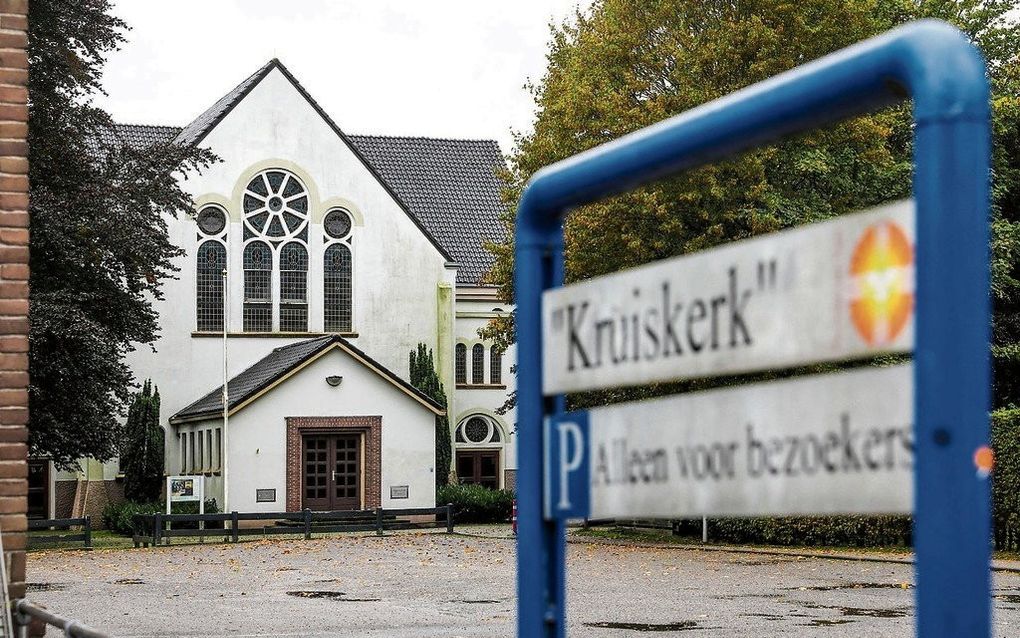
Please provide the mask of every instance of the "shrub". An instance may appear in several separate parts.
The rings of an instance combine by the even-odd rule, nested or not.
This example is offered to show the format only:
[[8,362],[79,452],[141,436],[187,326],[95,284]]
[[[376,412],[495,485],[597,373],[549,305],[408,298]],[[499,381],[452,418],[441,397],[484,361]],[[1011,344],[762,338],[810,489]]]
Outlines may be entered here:
[[[104,509],[102,516],[104,527],[123,535],[133,535],[134,531],[133,522],[134,515],[149,515],[166,512],[165,502],[159,501],[140,503],[125,500],[120,502],[108,504]],[[199,514],[198,502],[175,503],[172,510],[172,514]],[[205,514],[219,513],[215,499],[207,499],[205,503]],[[198,528],[198,523],[175,523],[174,527],[180,529],[191,529]],[[222,528],[222,522],[207,522],[205,527],[211,529]]]
[[993,526],[995,548],[1001,550],[1020,551],[1020,409],[1012,408],[995,411],[992,415],[991,443],[995,453],[995,464],[992,474]]
[[476,485],[445,485],[438,488],[436,494],[436,500],[437,506],[452,504],[454,508],[454,520],[459,523],[504,523],[510,521],[512,514],[512,505],[514,493],[508,490],[494,490]]
[[[877,546],[909,546],[912,541],[911,516],[887,516],[842,515],[838,516],[708,519],[709,538],[714,541],[736,543],[781,545],[868,547]],[[677,521],[673,529],[680,535],[701,537],[701,519]]]
[[160,424],[160,397],[158,389],[153,390],[151,380],[146,380],[141,391],[136,393],[129,409],[122,440],[120,454],[121,469],[124,473],[124,491],[126,498],[134,501],[145,502],[155,501],[160,497],[164,483],[164,431]]

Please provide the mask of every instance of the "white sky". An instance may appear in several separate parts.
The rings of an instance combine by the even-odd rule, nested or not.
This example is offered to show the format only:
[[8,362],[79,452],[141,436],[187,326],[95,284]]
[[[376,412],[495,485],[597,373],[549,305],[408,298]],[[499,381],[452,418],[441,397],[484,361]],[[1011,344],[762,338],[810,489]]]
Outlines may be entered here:
[[543,74],[551,20],[558,22],[571,15],[576,6],[588,7],[591,0],[426,0],[176,0],[167,3],[148,0],[115,0],[114,12],[132,27],[121,50],[108,58],[103,85],[109,95],[96,100],[117,122],[184,125],[271,58],[279,58],[346,133],[497,139],[505,153],[511,150],[511,131],[530,128],[534,105],[523,85],[529,78],[537,81]]

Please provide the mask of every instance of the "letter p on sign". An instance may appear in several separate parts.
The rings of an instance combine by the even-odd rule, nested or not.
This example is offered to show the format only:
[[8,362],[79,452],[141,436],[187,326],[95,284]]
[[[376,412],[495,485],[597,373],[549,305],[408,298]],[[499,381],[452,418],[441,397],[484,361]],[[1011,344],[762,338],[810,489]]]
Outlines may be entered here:
[[589,414],[583,411],[554,416],[545,422],[545,443],[545,515],[547,519],[585,518],[589,515],[590,505]]

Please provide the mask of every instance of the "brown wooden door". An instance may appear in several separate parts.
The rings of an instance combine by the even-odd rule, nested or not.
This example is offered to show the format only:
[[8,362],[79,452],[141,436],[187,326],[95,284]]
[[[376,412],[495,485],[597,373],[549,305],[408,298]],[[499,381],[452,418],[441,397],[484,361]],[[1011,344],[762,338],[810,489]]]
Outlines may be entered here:
[[360,508],[360,476],[361,470],[360,437],[356,435],[340,435],[328,434],[306,436],[303,440],[303,507],[315,510],[347,510]]
[[456,466],[458,479],[461,484],[475,484],[494,489],[499,489],[499,451],[474,451],[462,450],[457,452],[457,462]]
[[334,436],[332,442],[333,473],[332,478],[332,491],[333,501],[330,509],[339,510],[347,510],[360,509],[360,441],[358,435]]

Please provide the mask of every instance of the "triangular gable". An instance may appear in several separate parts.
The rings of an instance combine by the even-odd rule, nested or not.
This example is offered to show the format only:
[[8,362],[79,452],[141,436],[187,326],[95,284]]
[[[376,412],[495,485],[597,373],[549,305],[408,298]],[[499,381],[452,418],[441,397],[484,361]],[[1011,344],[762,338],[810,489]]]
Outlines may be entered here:
[[[228,417],[233,415],[268,393],[318,359],[335,349],[339,349],[433,413],[440,416],[446,413],[442,406],[338,335],[332,335],[303,341],[277,348],[228,381]],[[170,417],[170,424],[176,424],[218,417],[222,415],[222,399],[223,385],[216,388]]]
[[175,141],[182,144],[191,145],[199,145],[221,121],[274,69],[278,69],[282,74],[342,141],[365,168],[389,195],[404,213],[437,250],[444,259],[452,264],[453,258],[434,236],[411,211],[409,207],[369,161],[365,157],[361,150],[355,145],[281,62],[275,57],[224,96],[181,131]]

